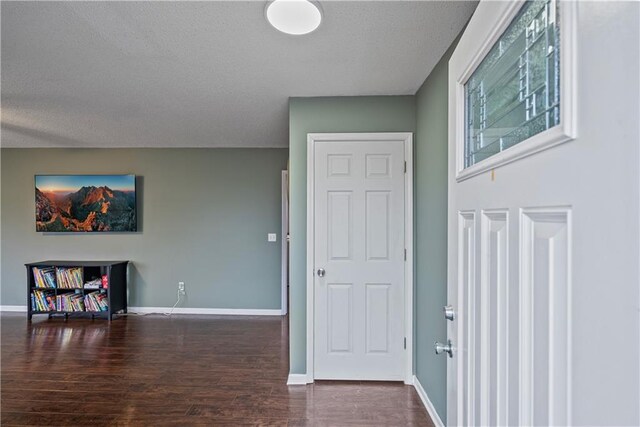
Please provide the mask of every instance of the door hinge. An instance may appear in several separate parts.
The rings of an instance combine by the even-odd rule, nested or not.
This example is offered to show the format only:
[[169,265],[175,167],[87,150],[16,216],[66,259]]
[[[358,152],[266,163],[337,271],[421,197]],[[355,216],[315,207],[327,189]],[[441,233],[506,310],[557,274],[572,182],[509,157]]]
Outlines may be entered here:
[[407,259],[407,249],[404,249],[404,261],[408,260]]
[[404,165],[404,173],[407,173],[407,163],[405,160]]
[[408,348],[407,347],[407,340],[405,336],[404,338],[404,349]]

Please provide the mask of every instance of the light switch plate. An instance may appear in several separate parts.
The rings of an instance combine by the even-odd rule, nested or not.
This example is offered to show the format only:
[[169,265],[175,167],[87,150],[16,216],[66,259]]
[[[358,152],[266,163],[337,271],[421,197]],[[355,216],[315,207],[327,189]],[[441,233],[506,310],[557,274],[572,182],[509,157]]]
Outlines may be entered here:
[[276,242],[277,240],[277,235],[274,233],[268,233],[268,242]]

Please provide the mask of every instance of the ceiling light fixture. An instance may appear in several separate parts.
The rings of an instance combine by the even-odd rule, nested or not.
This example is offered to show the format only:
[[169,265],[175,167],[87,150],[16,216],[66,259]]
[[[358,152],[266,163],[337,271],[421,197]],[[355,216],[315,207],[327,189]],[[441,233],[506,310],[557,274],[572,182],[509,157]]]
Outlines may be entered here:
[[273,0],[267,4],[265,11],[266,18],[272,26],[283,33],[295,35],[302,35],[310,33],[317,29],[321,23],[322,17],[321,9],[318,3],[314,1],[304,0]]

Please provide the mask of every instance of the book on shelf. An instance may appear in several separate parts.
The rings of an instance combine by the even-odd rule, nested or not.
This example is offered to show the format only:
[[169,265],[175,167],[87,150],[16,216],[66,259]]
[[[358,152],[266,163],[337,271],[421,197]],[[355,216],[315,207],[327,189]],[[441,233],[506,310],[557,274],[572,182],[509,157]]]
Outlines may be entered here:
[[78,267],[69,268],[59,267],[56,270],[56,276],[57,280],[58,288],[67,289],[74,289],[83,288],[83,279],[82,268]]
[[32,270],[35,282],[35,287],[40,288],[56,288],[56,271],[54,267],[42,267],[44,268],[33,267]]
[[85,295],[84,302],[86,311],[93,311],[97,312],[102,311],[107,311],[109,307],[108,306],[108,299],[106,293],[99,291],[95,291]]
[[55,291],[46,291],[34,290],[31,294],[31,305],[33,311],[56,311]]
[[93,280],[86,282],[85,281],[84,288],[87,289],[100,289],[102,286],[102,280],[99,278]]

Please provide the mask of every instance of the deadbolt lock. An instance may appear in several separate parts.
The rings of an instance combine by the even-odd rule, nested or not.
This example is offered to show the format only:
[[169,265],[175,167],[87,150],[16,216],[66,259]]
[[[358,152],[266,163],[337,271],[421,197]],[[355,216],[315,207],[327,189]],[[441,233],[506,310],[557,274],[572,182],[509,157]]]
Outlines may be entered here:
[[455,312],[452,306],[451,305],[447,305],[443,307],[444,311],[444,315],[446,320],[450,320],[451,321],[455,320]]

